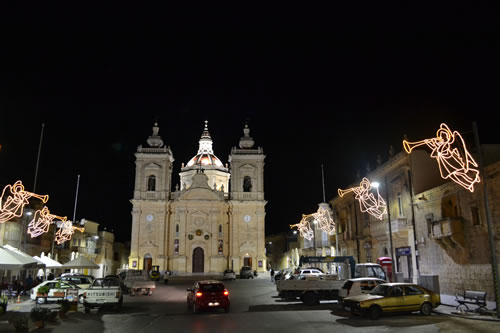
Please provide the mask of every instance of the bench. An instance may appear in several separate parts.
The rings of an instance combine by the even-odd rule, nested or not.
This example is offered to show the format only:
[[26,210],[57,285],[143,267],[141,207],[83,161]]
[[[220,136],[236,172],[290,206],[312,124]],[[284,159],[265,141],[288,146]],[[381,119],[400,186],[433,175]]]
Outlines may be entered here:
[[479,308],[475,310],[479,310],[478,309],[486,310],[486,297],[487,293],[486,292],[478,291],[464,291],[463,295],[460,295],[456,294],[456,301],[458,304],[456,308],[458,311],[460,307],[461,308],[465,307],[465,311],[469,311],[469,306],[468,308],[467,304],[477,305]]

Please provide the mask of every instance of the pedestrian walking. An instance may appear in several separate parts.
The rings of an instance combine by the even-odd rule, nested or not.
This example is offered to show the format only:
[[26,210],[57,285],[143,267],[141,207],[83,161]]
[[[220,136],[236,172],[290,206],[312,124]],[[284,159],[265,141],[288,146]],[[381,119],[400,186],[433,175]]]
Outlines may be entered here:
[[274,282],[274,277],[275,273],[273,269],[271,267],[270,277],[271,275],[271,281]]

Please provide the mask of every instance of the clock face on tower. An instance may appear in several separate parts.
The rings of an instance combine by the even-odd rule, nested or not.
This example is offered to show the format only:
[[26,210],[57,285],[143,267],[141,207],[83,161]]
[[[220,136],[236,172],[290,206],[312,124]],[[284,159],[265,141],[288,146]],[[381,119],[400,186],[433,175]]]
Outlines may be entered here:
[[251,217],[249,215],[245,215],[244,217],[244,221],[246,222],[250,222],[251,221]]
[[146,216],[147,221],[151,222],[153,219],[153,215],[150,214]]

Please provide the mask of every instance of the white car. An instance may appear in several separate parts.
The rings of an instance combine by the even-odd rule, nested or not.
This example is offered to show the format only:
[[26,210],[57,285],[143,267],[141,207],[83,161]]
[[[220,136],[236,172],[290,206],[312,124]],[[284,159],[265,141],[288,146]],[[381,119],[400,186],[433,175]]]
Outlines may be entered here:
[[301,269],[298,275],[309,276],[320,276],[325,274],[321,271],[317,269],[313,268],[304,268],[306,269]]
[[363,294],[367,294],[371,292],[375,287],[382,283],[386,283],[386,281],[376,278],[366,277],[364,278],[355,278],[346,280],[342,287],[338,290],[338,296],[339,304],[342,304],[343,298],[350,296],[355,296]]
[[58,280],[67,281],[75,284],[78,286],[83,289],[88,289],[92,284],[94,280],[95,279],[91,276],[85,275],[66,275],[64,274],[60,277],[55,280]]
[[226,269],[224,272],[223,276],[223,280],[234,280],[236,279],[236,275],[234,271],[231,269]]
[[[80,302],[84,299],[82,298],[84,290],[76,285],[70,282],[57,280],[48,280],[50,281],[45,281],[32,288],[30,291],[30,299],[37,302],[39,304],[43,304],[47,302],[55,302],[60,301],[64,299],[66,294],[66,289],[70,288],[73,289],[78,289],[78,297]],[[48,286],[49,290],[47,294],[39,294],[38,291],[41,286]]]

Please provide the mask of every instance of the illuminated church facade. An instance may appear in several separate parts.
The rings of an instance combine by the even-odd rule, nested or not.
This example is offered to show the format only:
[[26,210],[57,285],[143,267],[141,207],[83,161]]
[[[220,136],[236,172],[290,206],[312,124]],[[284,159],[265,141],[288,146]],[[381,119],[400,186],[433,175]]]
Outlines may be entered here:
[[178,275],[219,275],[226,269],[232,269],[238,272],[242,266],[250,266],[255,270],[263,272],[266,268],[265,244],[264,155],[263,148],[254,148],[254,141],[249,134],[250,130],[246,124],[238,147],[233,147],[229,156],[229,164],[224,165],[214,153],[212,141],[206,121],[200,140],[197,154],[186,164],[182,163],[180,174],[180,182],[172,192],[172,178],[174,157],[171,148],[165,145],[159,133],[158,123],[154,124],[152,135],[147,140],[147,147],[139,146],[136,153],[136,168],[135,187],[133,196],[131,249],[128,268],[148,270],[157,265],[160,271],[168,270]]

